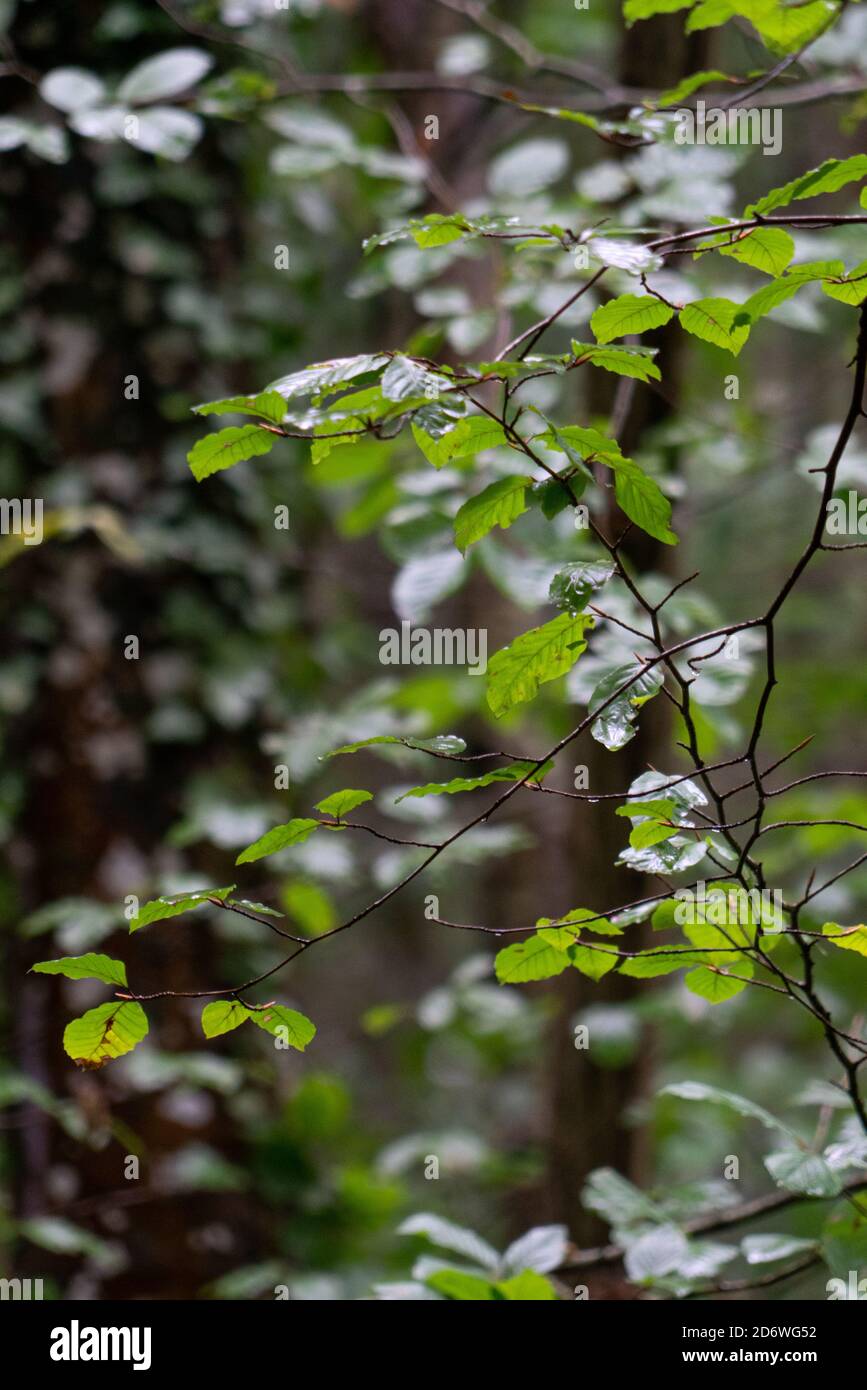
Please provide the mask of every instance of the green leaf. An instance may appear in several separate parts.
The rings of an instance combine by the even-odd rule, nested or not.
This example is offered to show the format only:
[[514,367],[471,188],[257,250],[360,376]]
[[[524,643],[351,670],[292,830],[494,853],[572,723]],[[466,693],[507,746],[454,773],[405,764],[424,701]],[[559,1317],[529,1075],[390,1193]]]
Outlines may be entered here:
[[603,949],[596,948],[583,944],[576,944],[569,948],[568,955],[573,965],[583,974],[596,982],[617,966],[619,958],[616,950],[607,948]]
[[[519,761],[508,767],[500,768],[472,778],[456,777],[445,783],[434,782],[413,788],[401,794],[396,800],[396,804],[408,798],[417,798],[439,794],[451,794],[483,788],[496,783],[519,781],[535,768],[535,764],[529,761]],[[536,770],[531,779],[534,783],[540,781],[550,767],[550,763]]]
[[748,980],[753,974],[752,962],[743,962],[731,968],[736,974],[730,972],[722,973],[719,969],[703,966],[689,972],[684,978],[684,983],[691,992],[702,997],[712,1004],[724,1002],[741,992],[746,986]]
[[706,959],[701,953],[680,947],[654,947],[622,962],[619,969],[620,973],[632,978],[654,978],[671,973],[688,965],[702,965]]
[[427,249],[448,244],[475,232],[474,226],[459,214],[444,215],[431,213],[422,221],[410,223],[410,233],[417,246],[422,249]]
[[130,921],[129,931],[131,933],[154,922],[170,918],[201,907],[213,900],[224,901],[234,890],[235,884],[227,887],[206,890],[173,898],[160,897],[141,906],[136,914]]
[[59,974],[71,979],[96,979],[108,984],[127,986],[126,968],[125,963],[101,954],[87,953],[80,956],[60,958],[36,963],[31,968],[33,972],[48,974]]
[[414,750],[430,752],[436,754],[459,755],[466,751],[466,742],[457,735],[440,735],[429,738],[420,738],[390,735],[376,735],[351,744],[341,746],[327,755],[329,757],[352,753],[368,747],[379,745],[400,745]]
[[533,480],[526,476],[511,475],[496,480],[460,507],[454,519],[455,542],[458,549],[464,554],[469,546],[484,537],[496,526],[506,529],[527,510],[526,491]]
[[257,425],[228,427],[205,436],[197,441],[187,456],[191,471],[198,482],[214,473],[231,467],[239,462],[268,453],[271,449],[277,436]]
[[353,789],[344,789],[330,795],[323,800],[316,804],[315,808],[324,814],[331,815],[336,819],[340,819],[360,805],[373,799],[373,794],[367,790]]
[[315,395],[340,386],[360,376],[379,371],[389,360],[385,354],[362,354],[350,357],[333,359],[312,365],[302,370],[280,378],[271,383],[267,390],[277,392],[286,400],[298,396]]
[[738,236],[733,245],[717,247],[720,254],[757,269],[773,277],[781,275],[787,268],[795,252],[794,239],[784,230],[777,228],[759,227]]
[[802,286],[815,280],[845,277],[845,264],[840,260],[823,262],[804,263],[793,267],[783,276],[758,291],[740,306],[739,320],[754,322],[793,296]]
[[672,798],[661,798],[644,801],[631,801],[615,809],[616,815],[633,819],[643,817],[654,817],[658,819],[673,819],[677,803]]
[[520,1274],[497,1282],[496,1287],[506,1299],[516,1301],[557,1301],[558,1296],[551,1282],[541,1274],[531,1270],[526,1270]]
[[[657,108],[681,105],[686,98],[702,87],[714,82],[733,83],[733,79],[720,70],[702,70],[688,76],[676,85],[660,93],[655,103]],[[685,0],[685,4],[692,4],[695,0]]]
[[586,484],[594,481],[594,475],[584,460],[607,448],[618,457],[622,457],[615,441],[607,439],[597,431],[575,426],[560,428],[547,421],[549,428],[537,437],[549,448],[564,453],[574,473],[568,480],[568,487],[561,479],[561,474],[542,485],[541,500],[544,513],[550,517],[557,515],[562,508],[557,499],[562,499],[564,505],[570,505],[570,493],[576,497],[583,495]]
[[634,675],[635,679],[602,711],[591,727],[591,736],[611,751],[621,748],[635,736],[638,713],[642,706],[659,692],[664,680],[658,669],[644,670],[643,663],[634,662],[610,670],[593,690],[587,710],[591,715]]
[[296,1050],[303,1051],[316,1034],[316,1027],[306,1016],[283,1006],[271,1004],[262,1009],[250,1008],[236,1001],[220,1000],[207,1005],[202,1012],[202,1027],[206,1037],[215,1037],[233,1030],[248,1020],[265,1031],[284,1040]]
[[258,860],[291,846],[304,842],[319,825],[317,820],[306,818],[296,818],[285,824],[273,828],[240,853],[235,861],[237,865]]
[[637,463],[628,459],[612,462],[603,458],[602,462],[607,464],[615,471],[615,493],[618,504],[626,515],[646,533],[666,544],[673,545],[678,543],[678,536],[670,529],[671,504],[654,478],[646,474]]
[[758,213],[764,215],[797,200],[837,191],[848,183],[867,178],[867,155],[859,154],[844,159],[830,158],[821,165],[784,185],[771,191],[755,203],[745,208],[744,217],[751,217]]
[[824,294],[838,301],[854,306],[860,305],[867,297],[867,261],[863,261],[843,277],[832,280],[824,280],[821,287]]
[[425,365],[401,354],[394,354],[382,375],[381,384],[382,394],[388,401],[401,402],[417,397],[425,397],[431,387],[438,391],[449,384],[448,380],[443,376],[433,372]]
[[445,245],[467,236],[479,235],[479,228],[460,214],[442,214],[430,213],[423,219],[414,219],[405,225],[372,235],[362,243],[365,256],[381,246],[388,245],[411,237],[421,249]]
[[834,12],[824,0],[814,0],[810,3],[788,3],[784,0],[728,0],[733,10],[747,18],[772,50],[794,53],[820,34],[827,25]]
[[800,1148],[792,1148],[765,1156],[764,1165],[778,1185],[787,1190],[815,1197],[832,1197],[839,1194],[843,1185],[842,1176],[833,1170],[822,1156],[809,1153]]
[[469,1301],[496,1301],[500,1295],[493,1284],[481,1276],[454,1269],[443,1269],[428,1276],[426,1280],[427,1285],[450,1300]]
[[386,400],[377,384],[342,396],[329,409],[325,417],[315,424],[311,441],[311,464],[318,465],[336,449],[347,448],[359,443],[372,424],[395,410],[394,404]]
[[487,702],[496,717],[500,717],[516,704],[532,700],[538,692],[539,686],[567,673],[586,647],[585,631],[594,626],[594,618],[585,614],[574,616],[562,614],[547,623],[519,635],[509,645],[495,653],[488,663],[487,684]]
[[242,1024],[249,1016],[249,1010],[236,1000],[218,1000],[206,1005],[202,1011],[201,1022],[204,1035],[210,1039],[233,1030]]
[[624,18],[630,26],[637,21],[649,18],[655,15],[672,13],[690,7],[695,0],[624,0],[623,9]]
[[687,19],[685,28],[687,33],[694,32],[720,26],[735,16],[735,12],[729,0],[699,0]]
[[527,376],[541,370],[549,371],[557,375],[562,375],[573,362],[572,353],[565,352],[560,354],[540,353],[530,353],[525,358],[513,359],[496,359],[465,364],[465,372],[481,378],[497,377],[507,379]]
[[574,616],[583,610],[592,596],[610,580],[616,570],[613,561],[602,560],[573,563],[558,571],[551,581],[549,592],[549,597],[552,603]]
[[662,1095],[672,1095],[685,1100],[718,1104],[745,1117],[757,1120],[766,1128],[777,1132],[797,1141],[797,1135],[786,1125],[768,1111],[742,1096],[706,1084],[693,1081],[669,1084],[658,1093]]
[[580,926],[571,927],[565,926],[542,925],[550,920],[542,918],[537,922],[538,936],[554,949],[565,952],[576,943],[580,932]]
[[285,914],[276,909],[258,901],[243,899],[230,898],[226,900],[228,904],[239,907],[251,912],[255,912],[262,915],[277,917],[282,918]]
[[516,984],[542,980],[561,974],[570,964],[568,954],[552,946],[541,935],[535,935],[525,941],[512,944],[498,952],[495,961],[495,973],[501,984]]
[[690,303],[680,311],[679,320],[685,330],[704,341],[725,349],[737,356],[749,336],[749,324],[740,322],[743,306],[724,298],[708,298]]
[[415,422],[412,427],[412,432],[417,444],[428,460],[435,468],[440,468],[455,459],[470,456],[491,448],[508,445],[509,441],[500,423],[482,415],[471,415],[458,420],[454,427],[439,438],[434,438]]
[[635,461],[624,456],[616,441],[603,435],[595,429],[577,426],[556,427],[547,422],[550,428],[539,437],[549,447],[565,453],[573,464],[584,467],[582,460],[597,459],[615,472],[615,492],[618,503],[627,516],[649,534],[667,544],[677,544],[677,537],[669,528],[671,506],[655,479],[646,474]]
[[557,477],[534,485],[532,492],[532,501],[539,506],[546,519],[552,520],[572,504],[572,498],[579,498],[583,495],[588,479],[584,476],[573,474],[569,479],[567,491],[558,473]]
[[848,1282],[850,1270],[856,1269],[861,1277],[867,1275],[867,1224],[860,1213],[850,1211],[846,1217],[838,1215],[826,1222],[822,1231],[822,1255],[832,1273]]
[[591,328],[600,345],[619,337],[645,332],[666,324],[673,316],[674,310],[652,295],[638,296],[631,294],[624,294],[597,308],[590,319]]
[[193,413],[203,416],[229,414],[249,414],[259,416],[279,425],[286,413],[286,404],[282,396],[274,391],[266,391],[254,396],[238,396],[202,403],[192,407]]
[[678,827],[660,823],[656,820],[649,818],[640,821],[631,831],[629,841],[631,847],[635,849],[644,849],[667,840],[671,838],[678,833]]
[[[703,947],[719,947],[725,951],[733,946],[753,945],[760,929],[764,928],[763,949],[770,950],[779,939],[779,933],[785,921],[784,914],[779,913],[771,900],[764,899],[756,890],[747,890],[738,884],[723,882],[707,883],[703,899],[692,899],[691,921],[685,922],[684,929],[693,944]],[[731,954],[712,959],[712,964],[731,958]]]
[[835,923],[825,923],[822,929],[823,936],[835,946],[842,949],[853,951],[867,957],[867,925],[858,925],[850,927],[842,927]]
[[63,1045],[66,1052],[81,1068],[97,1069],[107,1062],[131,1051],[148,1033],[148,1020],[141,1006],[135,1002],[110,1001],[91,1010],[68,1024],[64,1030]]
[[637,121],[606,121],[581,110],[521,102],[515,104],[522,110],[536,114],[543,114],[549,117],[575,123],[592,130],[605,137],[612,135],[625,134],[634,137],[641,134],[641,128]]
[[286,1042],[295,1049],[303,1052],[315,1035],[317,1030],[311,1020],[299,1012],[280,1005],[270,1005],[265,1009],[249,1009],[249,1018],[256,1026]]
[[656,351],[650,348],[621,346],[615,347],[582,344],[573,340],[571,345],[573,353],[579,364],[585,362],[619,375],[637,379],[646,382],[651,379],[661,380],[661,372],[652,359]]
[[583,929],[602,935],[622,935],[622,928],[614,924],[607,918],[596,913],[590,908],[577,908],[571,910],[560,918],[554,920],[552,926],[558,929],[569,930],[574,934]]
[[707,837],[696,837],[684,835],[677,835],[668,840],[641,850],[628,847],[623,849],[615,862],[629,867],[636,872],[669,875],[682,872],[698,863],[705,857],[710,842]]
[[[569,426],[559,427],[546,420],[548,427],[547,431],[537,437],[549,447],[564,453],[573,465],[581,466],[584,460],[597,458],[611,466],[616,462],[627,462],[617,442],[593,428],[580,426]],[[592,475],[585,468],[585,472],[592,480]]]

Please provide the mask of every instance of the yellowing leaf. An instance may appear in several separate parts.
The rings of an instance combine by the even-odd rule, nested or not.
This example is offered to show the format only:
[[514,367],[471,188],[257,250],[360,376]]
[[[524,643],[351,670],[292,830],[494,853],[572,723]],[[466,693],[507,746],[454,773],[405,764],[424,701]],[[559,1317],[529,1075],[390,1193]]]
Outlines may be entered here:
[[97,1069],[109,1061],[131,1051],[148,1033],[147,1017],[139,1004],[133,1001],[111,1001],[95,1008],[68,1024],[63,1035],[64,1049],[77,1065],[86,1069]]
[[258,1009],[249,1011],[250,1020],[257,1026],[273,1035],[296,1050],[303,1051],[316,1034],[316,1028],[312,1021],[299,1012],[280,1005],[271,1005],[263,1010]]

